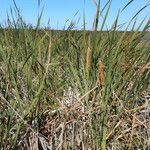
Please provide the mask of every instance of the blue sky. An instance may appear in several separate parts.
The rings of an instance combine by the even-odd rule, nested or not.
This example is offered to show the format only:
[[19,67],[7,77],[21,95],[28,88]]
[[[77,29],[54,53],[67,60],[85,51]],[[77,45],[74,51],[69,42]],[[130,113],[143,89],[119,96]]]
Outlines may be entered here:
[[[76,27],[77,29],[81,29],[83,24],[83,12],[85,7],[86,21],[86,25],[87,29],[92,29],[94,14],[95,16],[95,9],[96,9],[95,5],[92,0],[85,0],[85,6],[84,4],[84,0],[42,0],[40,8],[40,11],[44,6],[44,11],[41,23],[42,26],[46,26],[48,21],[49,20],[50,20],[50,24],[52,28],[57,29],[62,29],[64,26],[66,21],[69,19],[69,21],[74,20],[72,21],[76,22]],[[19,8],[21,12],[21,14],[26,22],[31,23],[34,25],[36,24],[39,9],[38,8],[38,0],[16,0],[16,3]],[[128,22],[130,18],[134,16],[135,13],[147,3],[150,3],[150,0],[134,0],[132,4],[121,14],[119,21],[120,24]],[[112,0],[112,3],[108,18],[106,23],[109,28],[112,24],[114,20],[117,15],[119,8],[123,8],[130,0]],[[14,7],[13,2],[13,0],[0,0],[0,22],[2,23],[6,20],[7,12],[10,12],[10,7]],[[150,19],[150,7],[149,5],[138,17],[138,22],[139,22],[147,15],[148,15],[147,20]],[[107,0],[101,0],[101,4],[103,7]],[[76,12],[78,14],[75,16]],[[66,25],[70,24],[68,22]]]

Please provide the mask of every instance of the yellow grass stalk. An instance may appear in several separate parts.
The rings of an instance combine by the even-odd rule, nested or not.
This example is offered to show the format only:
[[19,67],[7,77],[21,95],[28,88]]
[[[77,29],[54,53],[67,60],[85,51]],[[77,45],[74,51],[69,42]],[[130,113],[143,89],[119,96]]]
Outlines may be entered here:
[[[92,52],[90,48],[88,47],[87,51],[86,62],[86,94],[90,89],[89,85],[90,83],[90,76],[91,62],[91,58]],[[87,95],[85,99],[85,100],[88,106],[89,95]]]

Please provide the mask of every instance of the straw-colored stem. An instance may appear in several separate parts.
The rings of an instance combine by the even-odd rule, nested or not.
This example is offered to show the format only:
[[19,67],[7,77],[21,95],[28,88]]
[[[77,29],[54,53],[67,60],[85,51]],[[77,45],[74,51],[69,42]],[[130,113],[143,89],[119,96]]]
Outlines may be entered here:
[[[87,51],[86,62],[86,92],[85,90],[86,94],[89,90],[89,89],[90,84],[89,86],[90,81],[89,83],[90,79],[90,75],[91,65],[91,56],[92,52],[90,48],[88,47]],[[88,96],[87,94],[86,99],[86,104],[88,105],[89,94]]]

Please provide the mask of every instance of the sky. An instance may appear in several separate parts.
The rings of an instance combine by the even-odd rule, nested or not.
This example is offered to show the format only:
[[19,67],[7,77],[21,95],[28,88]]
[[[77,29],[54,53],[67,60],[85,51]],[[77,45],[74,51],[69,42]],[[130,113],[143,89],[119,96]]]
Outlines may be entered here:
[[[75,28],[78,29],[82,29],[83,27],[83,14],[85,10],[86,24],[86,28],[90,30],[92,29],[93,23],[94,18],[96,10],[96,6],[93,1],[95,0],[41,0],[40,7],[38,7],[38,0],[16,0],[17,7],[19,8],[22,16],[26,23],[29,23],[35,26],[37,22],[38,13],[41,12],[42,8],[44,9],[41,21],[41,26],[44,27],[48,25],[48,19],[50,23],[50,27],[53,29],[63,29],[64,27],[68,28],[67,27],[70,23],[72,21],[76,24]],[[144,5],[149,3],[150,5],[150,0],[134,0],[131,5],[128,6],[120,15],[119,20],[119,24],[123,24],[129,22],[129,21]],[[117,15],[119,9],[121,9],[131,0],[112,0],[111,8],[110,9],[106,23],[105,29],[110,28],[114,21]],[[10,14],[10,7],[14,8],[13,0],[0,0],[0,23],[4,23],[6,21],[7,15],[8,14]],[[147,8],[138,15],[137,24],[140,24],[140,22],[146,15],[147,17],[146,21],[150,19],[150,6],[147,7]],[[101,8],[106,4],[107,0],[101,0]],[[100,23],[102,20],[101,18]],[[106,12],[105,10],[104,13]]]

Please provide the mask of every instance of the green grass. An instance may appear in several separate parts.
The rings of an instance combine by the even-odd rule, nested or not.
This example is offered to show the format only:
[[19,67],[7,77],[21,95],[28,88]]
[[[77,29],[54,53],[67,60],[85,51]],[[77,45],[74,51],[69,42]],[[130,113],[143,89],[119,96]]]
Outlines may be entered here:
[[[103,31],[109,14],[109,10],[111,6],[111,1],[108,1],[104,10],[106,11],[105,15],[101,12],[99,0],[96,10],[96,17],[93,26],[93,31],[87,31],[84,19],[84,31],[77,31],[72,29],[73,24],[70,25],[66,31],[56,31],[44,29],[40,29],[41,12],[35,29],[25,24],[16,6],[17,20],[8,18],[7,27],[5,30],[1,24],[0,37],[0,149],[30,149],[34,147],[41,149],[107,149],[148,149],[149,145],[148,140],[149,136],[146,116],[149,109],[149,99],[142,99],[143,92],[149,93],[150,86],[149,82],[150,76],[150,55],[149,51],[150,45],[149,32],[150,22],[145,19],[135,28],[136,18],[142,9],[132,18],[124,31],[120,32],[118,29],[118,21],[121,12],[119,12],[115,19],[111,29],[107,31]],[[102,24],[98,24],[100,16],[103,20]],[[129,2],[122,11],[131,4]],[[129,27],[133,24],[131,32]],[[103,70],[100,66],[104,66]],[[142,114],[144,110],[145,116]],[[104,82],[102,81],[102,75]]]

